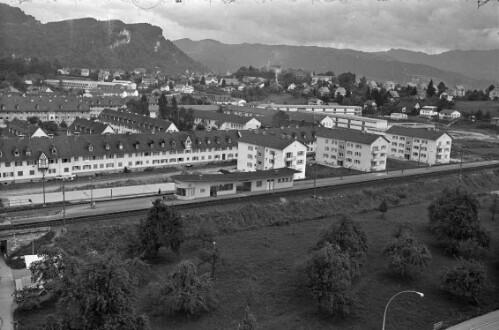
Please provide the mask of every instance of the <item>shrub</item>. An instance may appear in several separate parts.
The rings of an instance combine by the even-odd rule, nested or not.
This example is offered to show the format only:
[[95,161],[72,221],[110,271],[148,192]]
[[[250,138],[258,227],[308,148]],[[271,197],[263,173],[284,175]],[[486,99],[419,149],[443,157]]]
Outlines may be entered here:
[[445,253],[456,256],[461,257],[465,259],[474,259],[479,260],[483,258],[487,250],[477,242],[475,238],[462,241],[453,241],[449,243]]
[[414,268],[418,268],[421,269],[427,266],[428,263],[431,258],[431,254],[428,248],[424,245],[419,243],[409,234],[403,234],[398,237],[394,236],[389,244],[384,249],[383,254],[388,257],[388,270],[397,275],[404,277],[408,277],[414,272]]
[[473,298],[475,302],[478,302],[476,298],[485,287],[487,284],[487,275],[483,264],[474,260],[466,260],[461,258],[458,265],[451,268],[446,268],[440,275],[442,288],[458,296],[469,297]]

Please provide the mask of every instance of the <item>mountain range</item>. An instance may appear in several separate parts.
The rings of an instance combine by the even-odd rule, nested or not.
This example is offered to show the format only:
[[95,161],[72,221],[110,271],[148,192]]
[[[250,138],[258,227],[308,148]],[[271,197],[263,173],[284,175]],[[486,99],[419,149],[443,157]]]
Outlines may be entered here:
[[57,60],[64,66],[84,68],[119,68],[127,70],[139,67],[154,69],[158,68],[170,74],[177,73],[184,73],[186,69],[193,71],[203,71],[207,69],[186,55],[171,42],[163,37],[163,31],[158,27],[147,24],[126,24],[120,20],[98,21],[92,18],[51,22],[43,24],[31,16],[27,15],[18,8],[0,4],[0,57],[12,56],[21,57],[36,57],[40,59],[52,61]]
[[372,53],[353,50],[310,46],[267,45],[261,44],[224,44],[214,40],[207,40],[195,41],[188,39],[180,39],[172,42],[193,59],[218,72],[234,71],[243,66],[263,67],[270,64],[275,65],[280,65],[284,68],[300,68],[311,71],[319,72],[332,71],[336,73],[340,73],[349,71],[375,80],[392,80],[400,82],[414,81],[427,82],[431,79],[438,82],[443,80],[448,86],[459,85],[484,89],[499,78],[499,50],[485,51],[454,51],[436,55],[432,55],[404,50],[397,50],[385,52]]

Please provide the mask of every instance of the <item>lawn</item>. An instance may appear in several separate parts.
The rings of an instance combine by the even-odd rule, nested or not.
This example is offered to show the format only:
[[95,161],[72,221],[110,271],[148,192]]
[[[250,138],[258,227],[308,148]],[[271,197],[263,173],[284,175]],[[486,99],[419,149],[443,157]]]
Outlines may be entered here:
[[490,112],[491,116],[494,117],[499,116],[499,101],[457,101],[455,107],[458,111],[467,113],[474,112],[481,110],[484,114]]
[[322,165],[314,164],[308,164],[305,171],[306,175],[306,179],[322,178],[333,177],[340,177],[344,176],[353,175],[363,174],[364,172],[356,170],[346,168],[342,167],[331,167]]
[[[219,303],[217,309],[199,318],[151,318],[152,329],[237,329],[237,325],[243,316],[244,307],[249,303],[261,329],[380,329],[384,307],[389,298],[398,291],[412,289],[425,293],[423,300],[417,296],[408,294],[399,297],[390,305],[386,329],[431,329],[433,323],[443,321],[450,324],[499,307],[499,291],[497,286],[483,292],[479,297],[480,309],[470,301],[464,301],[439,290],[438,272],[444,267],[456,263],[453,258],[445,256],[437,241],[427,230],[427,205],[437,191],[446,186],[454,186],[463,182],[453,177],[373,189],[366,189],[348,193],[333,193],[334,197],[323,196],[317,200],[299,198],[281,200],[280,207],[301,218],[274,226],[261,226],[255,225],[216,237],[217,246],[222,252],[225,262],[217,271],[215,282]],[[360,304],[355,315],[344,320],[319,314],[314,300],[303,286],[298,271],[300,265],[324,229],[337,220],[337,216],[320,217],[321,214],[333,214],[337,209],[348,210],[352,217],[360,222],[367,235],[369,244],[368,261],[353,289]],[[380,253],[389,240],[391,232],[397,222],[408,222],[413,225],[415,237],[430,248],[433,258],[427,270],[414,280],[402,280],[391,277],[385,272],[385,259]],[[486,210],[492,199],[488,195],[482,194],[482,208],[481,213],[483,226],[493,234],[492,246],[486,257],[488,274],[491,283],[499,283],[499,220],[491,221],[490,215]],[[83,226],[71,228],[66,243],[94,240],[92,248],[97,251],[114,241],[116,237],[107,238],[105,230]],[[498,190],[498,173],[487,175],[465,175],[462,181],[472,190]],[[171,270],[178,258],[165,250],[161,258],[151,265],[150,278],[163,276]],[[276,202],[272,200],[265,203],[248,205],[248,209],[259,211],[255,216],[271,218],[275,214]],[[199,242],[191,240],[182,246],[182,258],[198,261]],[[25,324],[19,328],[24,330],[48,310],[41,309],[34,313],[19,315],[17,319]],[[384,218],[372,207],[378,203],[379,198],[388,198],[392,203]],[[242,221],[257,223],[258,219],[232,219],[234,213],[222,207],[219,211],[219,216],[226,212],[227,217],[220,220],[231,222]],[[144,295],[147,290],[141,286],[139,294]],[[203,266],[199,271],[206,272],[207,268]]]

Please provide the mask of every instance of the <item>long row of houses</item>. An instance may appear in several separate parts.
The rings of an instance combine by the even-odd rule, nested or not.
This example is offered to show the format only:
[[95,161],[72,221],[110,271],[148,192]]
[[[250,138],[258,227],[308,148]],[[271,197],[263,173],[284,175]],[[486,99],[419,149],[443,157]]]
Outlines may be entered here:
[[33,181],[60,176],[78,175],[82,176],[105,172],[120,172],[126,170],[143,170],[149,167],[179,166],[211,162],[220,162],[237,160],[237,169],[242,172],[288,168],[295,170],[294,179],[305,179],[305,168],[307,156],[315,153],[316,161],[320,164],[350,168],[367,172],[385,170],[387,157],[417,161],[430,164],[449,163],[452,138],[449,133],[399,127],[392,127],[383,135],[373,134],[358,130],[317,128],[309,128],[237,131],[202,131],[120,134],[64,136],[0,140],[0,182],[5,183],[24,181]]

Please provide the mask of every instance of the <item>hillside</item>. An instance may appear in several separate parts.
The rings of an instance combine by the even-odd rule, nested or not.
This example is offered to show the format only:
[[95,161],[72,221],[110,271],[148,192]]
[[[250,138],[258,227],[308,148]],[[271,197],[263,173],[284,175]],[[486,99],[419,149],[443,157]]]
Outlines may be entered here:
[[499,49],[491,50],[455,50],[433,55],[420,52],[416,52],[400,49],[393,49],[386,52],[381,52],[376,54],[392,59],[409,63],[428,65],[443,70],[456,72],[471,77],[479,79],[488,79],[498,81],[499,77]]
[[433,79],[437,81],[445,81],[447,85],[452,86],[458,84],[476,88],[485,88],[492,82],[488,79],[475,79],[460,73],[448,71],[426,65],[402,62],[381,54],[370,53],[346,49],[341,49],[307,46],[268,45],[258,44],[225,44],[212,40],[195,41],[188,39],[181,39],[172,42],[193,59],[218,72],[234,71],[243,66],[263,67],[268,64],[276,64],[288,68],[301,68],[312,71],[323,72],[330,70],[339,73],[350,71],[360,75],[364,75],[372,79],[391,80],[402,82],[410,81],[414,78],[419,79],[423,82]]
[[24,14],[22,10],[0,3],[0,57],[14,55],[18,57],[35,57],[52,61],[57,59],[63,66],[97,68],[120,68],[128,70],[139,67],[163,69],[166,73],[182,73],[187,69],[193,71],[204,71],[203,67],[180,50],[170,41],[163,38],[163,31],[158,27],[147,24],[126,24],[118,20],[108,21],[98,21],[92,18],[54,22],[43,24],[32,17]]

